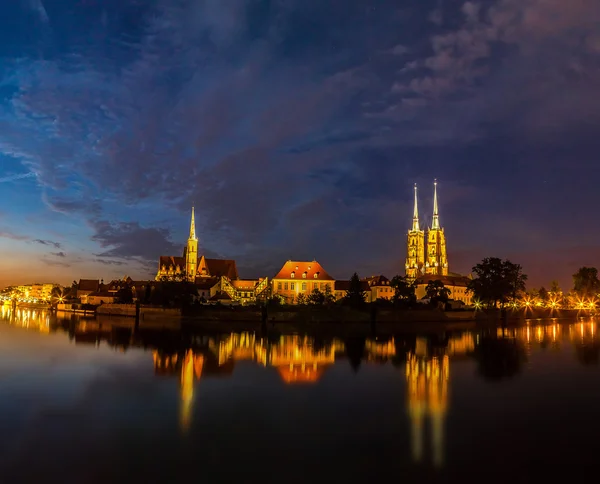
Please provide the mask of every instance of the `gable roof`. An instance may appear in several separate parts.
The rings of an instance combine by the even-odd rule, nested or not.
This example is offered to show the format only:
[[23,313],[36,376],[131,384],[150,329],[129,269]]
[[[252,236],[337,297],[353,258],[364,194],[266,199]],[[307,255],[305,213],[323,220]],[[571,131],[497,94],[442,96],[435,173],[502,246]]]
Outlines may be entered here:
[[211,276],[216,277],[220,277],[225,276],[232,280],[235,280],[239,278],[235,260],[219,259],[205,259],[207,269]]
[[77,286],[79,291],[88,291],[95,292],[99,290],[100,285],[100,281],[98,280],[92,280],[80,279],[78,286]]
[[390,281],[386,277],[382,275],[377,275],[379,276],[373,276],[362,279],[362,280],[367,282],[370,286],[388,286],[390,285]]
[[[334,280],[317,261],[308,262],[306,261],[296,261],[288,260],[279,272],[274,279],[291,279],[324,280],[330,281]],[[302,276],[306,273],[306,277]]]
[[255,288],[259,281],[257,280],[237,279],[239,280],[236,280],[232,281],[232,285],[237,289],[249,290],[253,290]]
[[160,256],[159,261],[159,267],[165,266],[167,269],[172,266],[175,267],[179,265],[181,270],[185,270],[185,257],[167,256]]

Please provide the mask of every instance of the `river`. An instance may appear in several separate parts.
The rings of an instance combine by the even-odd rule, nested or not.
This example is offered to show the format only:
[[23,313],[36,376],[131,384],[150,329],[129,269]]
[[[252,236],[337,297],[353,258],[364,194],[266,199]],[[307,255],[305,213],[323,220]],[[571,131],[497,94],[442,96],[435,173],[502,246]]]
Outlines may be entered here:
[[1,307],[0,326],[0,482],[104,483],[109,482],[344,482],[535,482],[545,478],[593,481],[600,448],[600,341],[597,324],[592,318],[570,323],[531,321],[520,327],[454,331],[442,325],[436,331],[404,332],[384,337],[339,337],[254,331],[200,332],[191,328],[147,329],[135,334],[127,329],[67,315],[54,315],[39,311]]

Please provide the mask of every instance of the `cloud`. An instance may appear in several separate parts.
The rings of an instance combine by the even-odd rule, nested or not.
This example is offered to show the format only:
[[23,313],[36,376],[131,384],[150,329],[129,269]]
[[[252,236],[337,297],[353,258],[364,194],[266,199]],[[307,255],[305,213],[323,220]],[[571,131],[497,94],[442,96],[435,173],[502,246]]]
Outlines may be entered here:
[[45,23],[48,23],[50,19],[49,18],[48,14],[44,5],[43,0],[29,0],[31,9],[38,14],[39,18]]
[[61,249],[63,244],[49,240],[35,239],[32,241],[38,244],[47,246],[51,246],[57,249]]
[[104,265],[113,266],[120,266],[125,265],[125,262],[124,261],[114,260],[100,259],[96,259],[96,262],[100,263]]
[[28,178],[35,177],[35,174],[31,172],[27,173],[15,174],[11,174],[0,177],[0,183],[6,183],[15,181]]
[[56,257],[63,258],[67,257],[66,256],[66,253],[61,251],[59,252],[51,252],[50,254]]
[[42,257],[41,262],[48,266],[55,267],[62,267],[67,268],[71,267],[71,264],[67,262],[63,262],[59,260],[43,258]]
[[24,241],[29,240],[29,237],[13,233],[7,230],[4,230],[0,229],[0,238],[4,238],[19,241]]

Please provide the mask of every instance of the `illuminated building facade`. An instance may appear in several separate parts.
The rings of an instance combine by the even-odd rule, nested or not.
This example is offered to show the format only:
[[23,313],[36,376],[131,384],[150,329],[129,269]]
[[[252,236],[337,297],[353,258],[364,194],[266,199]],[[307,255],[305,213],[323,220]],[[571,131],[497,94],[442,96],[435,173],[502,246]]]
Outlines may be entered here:
[[420,229],[418,209],[417,184],[414,185],[414,206],[412,226],[411,230],[408,231],[407,244],[407,255],[405,267],[406,271],[406,275],[409,279],[414,280],[423,273],[425,265],[424,231]]
[[287,304],[296,304],[299,296],[307,297],[315,288],[324,293],[329,292],[334,295],[335,281],[333,277],[329,275],[317,261],[308,262],[304,261],[296,261],[288,260],[272,281],[272,293],[281,297]]
[[425,266],[425,273],[440,276],[448,276],[448,263],[446,249],[446,242],[444,230],[440,225],[439,218],[437,192],[437,180],[434,183],[434,202],[432,223],[431,227],[428,231],[427,238],[427,254]]

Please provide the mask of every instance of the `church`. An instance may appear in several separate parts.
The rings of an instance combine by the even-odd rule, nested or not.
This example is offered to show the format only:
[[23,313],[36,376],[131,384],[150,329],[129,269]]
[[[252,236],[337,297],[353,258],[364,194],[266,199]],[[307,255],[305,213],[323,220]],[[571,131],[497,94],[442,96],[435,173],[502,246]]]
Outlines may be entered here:
[[412,226],[407,235],[407,255],[405,267],[406,277],[415,284],[417,300],[426,296],[426,287],[429,282],[438,280],[442,282],[446,288],[450,290],[450,299],[463,302],[467,305],[471,305],[471,294],[466,290],[470,279],[459,274],[449,272],[449,268],[446,247],[446,239],[444,228],[440,225],[437,190],[437,181],[434,181],[433,213],[431,225],[427,230],[427,234],[421,227],[419,219],[417,185],[414,186],[414,205]]
[[208,302],[228,304],[233,303],[243,303],[267,298],[269,294],[270,282],[268,278],[250,279],[240,279],[235,260],[227,259],[215,259],[207,258],[203,255],[199,257],[195,223],[195,212],[193,207],[192,209],[189,238],[181,256],[160,256],[158,269],[155,281],[186,281],[194,283],[198,289],[199,296]]

